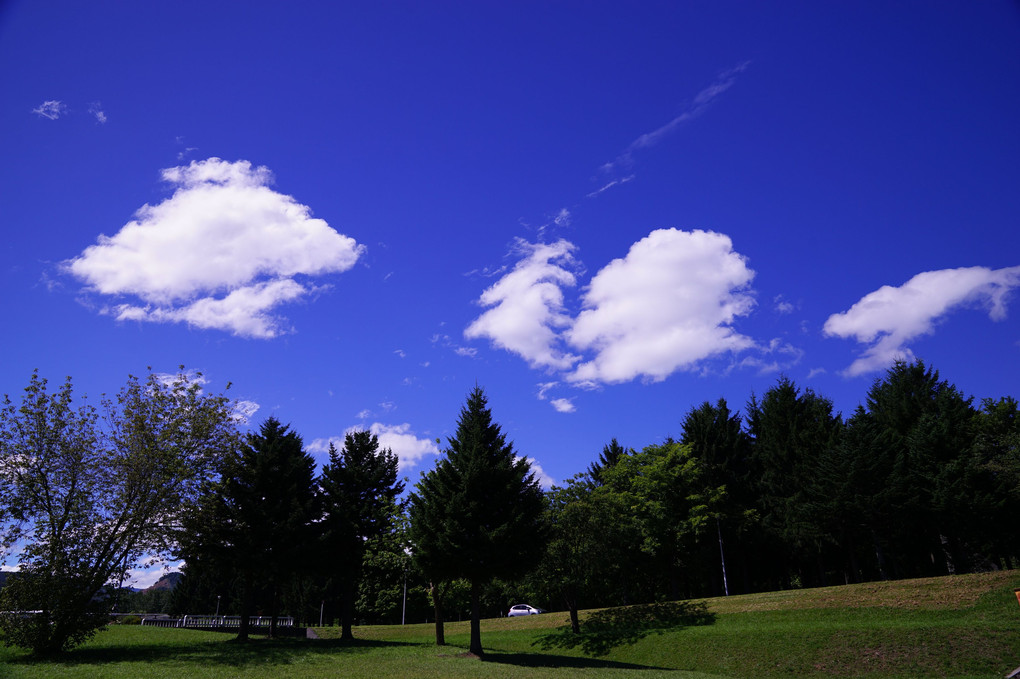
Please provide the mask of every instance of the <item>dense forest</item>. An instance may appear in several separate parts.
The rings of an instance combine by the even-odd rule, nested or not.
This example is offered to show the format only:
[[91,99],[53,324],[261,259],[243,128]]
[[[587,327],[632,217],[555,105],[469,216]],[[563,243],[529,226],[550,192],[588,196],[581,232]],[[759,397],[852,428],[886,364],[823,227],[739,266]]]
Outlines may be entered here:
[[[1020,508],[1020,415],[1015,398],[985,399],[978,405],[920,361],[895,365],[867,391],[863,404],[845,419],[825,397],[782,377],[762,395],[751,395],[740,413],[722,399],[695,407],[679,418],[679,434],[636,450],[611,440],[586,470],[545,493],[543,549],[520,578],[488,581],[481,594],[485,614],[505,614],[509,605],[525,600],[551,610],[560,610],[1016,567],[1020,543],[1011,523]],[[271,603],[309,622],[340,620],[342,607],[335,580],[345,580],[356,621],[386,623],[434,619],[430,582],[416,566],[405,502],[400,504],[392,476],[373,531],[361,533],[360,572],[349,566],[315,574],[292,568],[262,574],[254,595],[262,612],[270,613]],[[203,569],[200,560],[189,560],[183,585],[175,590],[170,606],[174,612],[207,611],[221,594],[225,611],[239,612],[239,574],[226,569]],[[443,592],[447,619],[468,617],[470,586],[454,580]]]
[[[143,547],[184,559],[183,576],[171,592],[118,598],[120,611],[272,616],[291,615],[303,624],[341,624],[346,637],[355,624],[433,621],[441,644],[441,621],[504,615],[510,605],[523,602],[570,613],[576,630],[578,609],[826,585],[1015,568],[1020,558],[1020,538],[1012,523],[1020,511],[1020,410],[1013,396],[975,402],[922,361],[897,363],[868,389],[860,406],[846,418],[825,397],[782,376],[764,394],[751,394],[741,411],[719,398],[678,414],[678,433],[637,449],[612,440],[575,476],[545,492],[495,422],[480,389],[473,391],[440,460],[410,489],[398,477],[396,456],[367,431],[352,431],[319,471],[298,434],[272,417],[248,435],[217,432],[234,425],[222,397],[203,396],[193,384],[129,383],[124,398],[108,407],[126,424],[104,438],[95,433],[92,411],[71,412],[70,383],[51,396],[35,377],[20,410],[8,400],[4,415],[6,483],[23,494],[7,494],[5,545],[36,534],[21,573],[0,592],[9,610],[59,610],[75,596],[83,602],[75,620],[90,620],[104,582],[117,582]],[[152,498],[151,453],[139,452],[137,469],[123,466],[137,439],[174,451],[161,474],[177,489],[176,505],[128,505],[110,526],[126,526],[145,509],[151,528],[139,525],[118,551],[105,550],[86,596],[79,596],[80,563],[93,563],[89,543],[52,545],[55,524],[31,504],[38,483],[76,489],[83,451],[105,446],[110,452],[90,463],[103,480],[120,467],[134,475],[116,498]],[[32,486],[18,486],[27,464],[43,458],[11,453],[38,439],[34,427],[54,441],[52,474],[39,467]],[[104,527],[108,521],[95,507],[122,507],[103,498],[111,484],[93,483],[96,500],[66,494],[81,506],[64,521]],[[80,636],[36,643],[73,645]],[[24,527],[33,510],[38,530]]]

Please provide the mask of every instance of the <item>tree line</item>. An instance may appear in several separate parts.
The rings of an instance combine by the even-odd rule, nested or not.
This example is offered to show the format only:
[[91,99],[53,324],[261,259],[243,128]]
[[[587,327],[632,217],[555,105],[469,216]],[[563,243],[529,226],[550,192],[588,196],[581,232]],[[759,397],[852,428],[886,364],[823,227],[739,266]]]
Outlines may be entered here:
[[751,395],[741,416],[722,399],[692,408],[683,419],[679,437],[635,451],[611,442],[589,469],[548,494],[554,533],[548,558],[537,570],[559,579],[559,586],[544,589],[549,596],[557,592],[565,607],[599,606],[959,573],[1017,567],[1020,539],[1012,524],[1020,505],[1020,415],[1015,398],[984,399],[979,407],[931,368],[918,361],[897,363],[868,390],[865,401],[845,420],[826,398],[783,377],[761,396]]
[[[184,578],[165,603],[170,612],[251,615],[293,615],[306,624],[339,622],[347,639],[356,623],[435,622],[437,643],[444,643],[443,620],[471,618],[470,652],[483,654],[478,621],[523,601],[569,612],[573,630],[580,631],[578,609],[1015,567],[1020,549],[1011,521],[1020,507],[1020,412],[1012,396],[975,404],[928,365],[898,362],[868,390],[863,404],[845,419],[825,397],[782,377],[760,396],[752,394],[740,414],[722,399],[693,407],[681,418],[679,435],[637,450],[611,440],[587,469],[545,492],[494,419],[482,389],[471,391],[441,458],[405,495],[395,456],[367,431],[350,432],[318,473],[298,434],[272,417],[247,435],[238,434],[225,397],[206,395],[180,375],[174,388],[150,377],[150,389],[128,389],[140,402],[107,403],[107,421],[136,424],[131,436],[81,436],[87,416],[70,408],[70,385],[50,396],[35,377],[20,410],[8,401],[3,417],[3,479],[16,501],[4,501],[5,545],[31,538],[16,587],[0,589],[0,610],[58,610],[56,591],[77,591],[81,618],[142,554],[163,553],[185,559]],[[170,483],[174,501],[143,510],[133,495],[121,495],[125,521],[143,535],[108,559],[99,586],[54,556],[76,538],[33,504],[41,478],[70,506],[95,502],[76,485],[75,457],[49,465],[35,464],[48,445],[80,451],[137,440],[139,452],[161,445],[175,465],[146,489]],[[162,416],[176,424],[157,428],[177,433],[155,441],[148,427]],[[62,649],[87,638],[89,631],[44,643]],[[10,630],[16,625],[0,621],[5,641],[35,647]],[[80,526],[107,524],[83,510]],[[111,480],[109,460],[95,465]],[[90,542],[77,561],[92,559]],[[43,526],[32,535],[25,525]]]

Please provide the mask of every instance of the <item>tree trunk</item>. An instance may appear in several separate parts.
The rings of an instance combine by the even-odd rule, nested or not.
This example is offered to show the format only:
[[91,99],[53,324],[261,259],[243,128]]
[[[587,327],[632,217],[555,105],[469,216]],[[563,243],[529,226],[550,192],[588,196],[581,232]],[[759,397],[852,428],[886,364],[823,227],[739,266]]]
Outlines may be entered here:
[[729,591],[727,574],[726,569],[726,563],[723,538],[721,530],[720,520],[717,515],[716,519],[718,539],[720,555],[722,576],[724,595],[729,597]]
[[238,633],[235,641],[245,642],[248,640],[249,632],[249,621],[251,606],[251,599],[252,579],[250,574],[245,574],[242,578],[242,592],[240,602],[240,617]]
[[434,606],[436,646],[445,646],[443,602],[443,594],[441,586],[434,583],[430,583],[430,588]]
[[573,587],[566,587],[563,592],[563,600],[568,609],[570,620],[572,633],[579,634],[580,630],[578,612],[577,597]]
[[270,625],[269,638],[276,638],[278,619],[278,589],[276,584],[274,582],[271,598],[271,608],[270,612],[271,618]]
[[471,586],[471,611],[470,634],[470,641],[469,652],[479,657],[484,654],[481,644],[480,637],[480,615],[481,611],[480,600],[480,584],[476,581],[472,581]]
[[355,586],[352,578],[348,578],[344,583],[342,587],[342,600],[341,623],[342,628],[341,635],[341,640],[353,640],[352,625],[355,591]]

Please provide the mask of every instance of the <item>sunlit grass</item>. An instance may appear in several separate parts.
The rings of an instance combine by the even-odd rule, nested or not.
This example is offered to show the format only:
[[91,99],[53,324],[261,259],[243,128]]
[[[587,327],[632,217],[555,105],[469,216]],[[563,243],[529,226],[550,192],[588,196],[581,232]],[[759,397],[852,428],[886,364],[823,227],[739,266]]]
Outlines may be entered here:
[[[240,645],[223,633],[121,626],[111,627],[85,646],[56,661],[37,661],[16,650],[0,650],[0,678],[75,677],[143,678],[412,677],[685,677],[1001,677],[1020,664],[1020,610],[1012,589],[1020,586],[1020,574],[1010,572],[770,593],[706,600],[714,619],[672,626],[642,628],[639,633],[615,635],[604,627],[600,637],[589,631],[586,645],[565,633],[566,613],[482,621],[483,660],[468,656],[468,622],[446,623],[447,646],[435,647],[432,624],[355,627],[356,642],[340,642],[336,628],[319,629],[321,640],[257,638]],[[601,614],[611,620],[617,613],[611,610]],[[632,615],[618,615],[618,620],[634,620]]]

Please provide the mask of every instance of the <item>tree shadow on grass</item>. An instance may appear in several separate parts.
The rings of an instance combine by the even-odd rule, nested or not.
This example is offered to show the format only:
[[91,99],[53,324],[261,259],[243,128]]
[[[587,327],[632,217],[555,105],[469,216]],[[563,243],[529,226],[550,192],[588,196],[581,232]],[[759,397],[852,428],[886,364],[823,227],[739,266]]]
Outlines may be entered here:
[[490,663],[512,665],[528,668],[585,669],[663,670],[667,668],[614,661],[593,659],[584,657],[543,654],[487,652],[480,660]]
[[668,630],[675,630],[683,627],[709,625],[714,623],[715,615],[709,612],[704,602],[668,602],[609,609],[593,612],[582,623],[580,633],[574,634],[569,626],[561,627],[537,639],[534,644],[547,651],[554,648],[569,649],[580,648],[583,653],[594,656],[601,656],[622,645],[631,645],[651,634],[661,634]]
[[362,640],[314,640],[293,638],[271,639],[255,638],[243,643],[230,639],[183,641],[177,640],[164,644],[154,643],[117,646],[80,648],[49,658],[38,658],[30,655],[9,659],[10,664],[30,665],[55,663],[68,666],[85,665],[101,665],[126,662],[164,662],[168,661],[240,668],[248,665],[287,664],[301,656],[328,654],[361,654],[388,647],[414,645],[409,643]]

